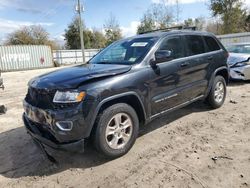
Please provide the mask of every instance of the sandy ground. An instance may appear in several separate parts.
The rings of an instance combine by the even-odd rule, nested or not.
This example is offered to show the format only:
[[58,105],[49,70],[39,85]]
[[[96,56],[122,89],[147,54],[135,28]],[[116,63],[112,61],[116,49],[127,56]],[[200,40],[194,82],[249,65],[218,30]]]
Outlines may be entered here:
[[[6,89],[5,91],[0,91],[0,104],[5,104],[8,109],[8,113],[0,116],[0,187],[106,187],[198,187],[224,188],[237,187],[250,187],[250,84],[242,82],[232,83],[228,88],[228,96],[224,106],[217,110],[212,110],[206,105],[201,102],[196,103],[160,118],[141,128],[140,135],[131,151],[126,155],[115,160],[108,160],[99,155],[92,147],[88,146],[85,153],[80,155],[61,154],[60,164],[56,165],[48,161],[36,147],[25,131],[21,118],[22,112],[22,100],[26,94],[28,80],[36,75],[53,70],[45,69],[23,72],[3,73]],[[215,161],[210,158],[216,156],[223,156]]]

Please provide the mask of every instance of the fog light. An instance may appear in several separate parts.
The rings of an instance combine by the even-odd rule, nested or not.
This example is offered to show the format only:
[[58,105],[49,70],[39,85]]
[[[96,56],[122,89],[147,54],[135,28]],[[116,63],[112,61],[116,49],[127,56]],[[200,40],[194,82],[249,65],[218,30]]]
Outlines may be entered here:
[[61,130],[64,131],[71,131],[73,127],[73,122],[69,121],[58,121],[60,122],[56,122],[56,126]]

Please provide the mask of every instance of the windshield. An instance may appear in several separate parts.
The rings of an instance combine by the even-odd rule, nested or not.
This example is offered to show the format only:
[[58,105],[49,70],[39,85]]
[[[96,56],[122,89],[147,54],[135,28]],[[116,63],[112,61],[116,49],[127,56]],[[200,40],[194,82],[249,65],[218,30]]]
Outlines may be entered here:
[[91,64],[121,64],[128,65],[135,64],[141,61],[146,55],[157,39],[156,37],[146,37],[144,38],[137,38],[128,40],[124,40],[116,42],[112,44],[99,53],[92,59],[90,61]]
[[242,44],[240,45],[231,45],[226,47],[228,51],[228,52],[237,53],[241,53],[250,54],[250,44]]

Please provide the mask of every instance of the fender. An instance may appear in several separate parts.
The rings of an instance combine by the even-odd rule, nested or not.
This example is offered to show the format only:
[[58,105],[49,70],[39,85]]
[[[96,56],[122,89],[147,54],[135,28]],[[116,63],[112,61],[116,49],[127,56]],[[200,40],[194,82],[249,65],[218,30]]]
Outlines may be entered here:
[[[213,82],[217,73],[222,70],[226,70],[228,73],[229,76],[229,70],[227,66],[223,66],[221,67],[216,69],[211,76],[211,78],[209,82],[208,88],[205,94],[205,98],[204,96],[205,99],[209,94],[210,91],[212,87]],[[228,80],[225,81],[228,82]]]
[[138,99],[142,107],[143,113],[146,121],[147,118],[145,108],[143,103],[141,99],[137,93],[133,91],[129,91],[131,92],[127,92],[111,96],[102,100],[97,106],[93,115],[93,117],[91,123],[91,131],[92,129],[94,124],[97,116],[101,107],[106,103],[115,99],[119,99],[119,98],[133,95],[134,96]]

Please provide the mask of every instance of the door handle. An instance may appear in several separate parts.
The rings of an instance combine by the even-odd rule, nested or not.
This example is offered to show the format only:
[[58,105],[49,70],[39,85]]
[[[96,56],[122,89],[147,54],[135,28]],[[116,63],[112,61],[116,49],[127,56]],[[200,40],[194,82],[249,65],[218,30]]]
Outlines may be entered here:
[[185,67],[189,65],[191,63],[188,62],[184,62],[186,63],[182,63],[181,66],[181,67]]
[[211,60],[213,59],[213,56],[210,56],[206,59]]

